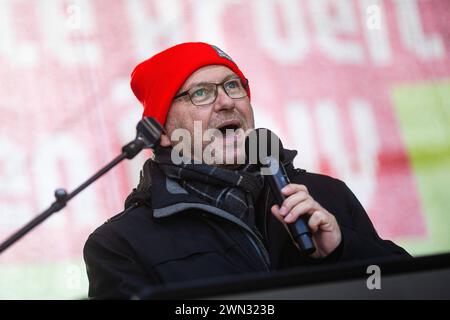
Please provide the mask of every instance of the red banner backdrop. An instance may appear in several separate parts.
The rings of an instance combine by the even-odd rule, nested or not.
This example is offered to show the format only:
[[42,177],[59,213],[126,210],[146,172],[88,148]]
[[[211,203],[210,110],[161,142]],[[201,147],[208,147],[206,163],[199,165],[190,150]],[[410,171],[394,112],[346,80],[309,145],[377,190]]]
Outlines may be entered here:
[[[302,168],[331,175],[345,181],[360,199],[382,236],[395,239],[427,238],[426,219],[391,96],[391,89],[397,85],[448,79],[450,75],[450,2],[443,0],[420,1],[416,0],[350,0],[272,1],[268,0],[180,1],[103,0],[81,1],[3,1],[0,6],[0,234],[3,239],[51,203],[54,188],[61,186],[71,190],[120,152],[120,147],[134,137],[134,128],[143,110],[129,88],[129,74],[137,63],[167,47],[183,41],[205,41],[220,47],[236,61],[250,81],[257,126],[269,127],[279,134],[286,146],[300,151],[295,163]],[[63,212],[53,217],[4,254],[1,259],[8,262],[29,262],[80,259],[84,242],[90,232],[107,219],[122,210],[124,198],[136,183],[145,154],[131,163],[123,164],[71,202]]]

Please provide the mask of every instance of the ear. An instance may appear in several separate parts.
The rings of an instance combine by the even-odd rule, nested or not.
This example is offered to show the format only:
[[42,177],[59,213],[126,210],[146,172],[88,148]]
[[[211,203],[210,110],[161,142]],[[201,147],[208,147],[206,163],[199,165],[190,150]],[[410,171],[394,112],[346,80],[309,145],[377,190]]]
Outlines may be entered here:
[[162,135],[161,133],[160,141],[160,145],[163,147],[167,147],[171,146],[171,142],[169,136],[163,133]]

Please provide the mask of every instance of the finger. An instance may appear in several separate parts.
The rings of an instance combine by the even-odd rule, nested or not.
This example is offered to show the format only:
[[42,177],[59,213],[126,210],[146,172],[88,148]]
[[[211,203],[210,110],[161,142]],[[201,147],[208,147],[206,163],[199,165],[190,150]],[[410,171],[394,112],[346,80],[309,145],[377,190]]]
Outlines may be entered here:
[[325,226],[330,223],[329,218],[324,212],[317,210],[310,217],[309,222],[308,220],[308,225],[312,233],[315,233],[324,226]]
[[284,221],[287,223],[292,223],[296,221],[300,216],[305,215],[309,213],[313,213],[316,209],[316,203],[313,199],[309,198],[309,199],[299,203],[290,211],[288,215],[284,217]]
[[162,135],[161,133],[160,140],[160,145],[164,147],[172,146],[171,145],[171,141],[168,135],[163,133]]
[[284,200],[280,209],[280,214],[284,216],[288,214],[292,209],[295,206],[299,203],[306,200],[310,198],[308,194],[303,191],[298,191],[298,192],[292,195],[291,195]]
[[288,196],[297,192],[302,191],[307,192],[305,193],[309,194],[307,187],[305,185],[297,184],[291,184],[293,183],[289,184],[282,189],[282,193],[286,196]]
[[280,215],[279,211],[279,207],[278,205],[274,205],[271,207],[271,211],[274,216],[281,222],[283,222],[283,217],[284,216]]
[[280,210],[279,206],[276,204],[271,207],[271,212],[276,215],[277,214],[279,214],[279,210]]

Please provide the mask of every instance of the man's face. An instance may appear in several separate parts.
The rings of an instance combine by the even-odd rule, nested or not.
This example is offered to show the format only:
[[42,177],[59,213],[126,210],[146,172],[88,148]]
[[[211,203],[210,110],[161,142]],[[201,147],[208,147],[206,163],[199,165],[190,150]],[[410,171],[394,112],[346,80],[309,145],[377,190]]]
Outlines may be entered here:
[[[192,153],[194,149],[194,139],[202,139],[201,145],[203,155],[207,146],[214,148],[216,152],[214,157],[222,159],[222,162],[229,164],[229,159],[236,159],[239,153],[244,151],[240,147],[244,139],[243,132],[254,128],[254,122],[253,111],[248,96],[236,99],[230,98],[224,90],[223,86],[217,86],[217,97],[215,101],[207,105],[197,106],[192,103],[188,95],[178,98],[173,101],[168,114],[165,127],[169,138],[171,137],[175,129],[185,129],[190,134],[191,144],[191,158],[193,154],[195,159],[207,161],[203,158],[199,159],[198,154]],[[199,83],[221,83],[231,78],[239,78],[236,74],[227,67],[219,65],[206,66],[196,71],[188,78],[180,89],[177,94],[191,89]],[[208,129],[218,129],[221,131],[216,131],[215,139],[207,138],[205,142],[202,138]],[[225,134],[232,132],[237,129],[241,129],[239,134]],[[196,131],[194,135],[194,123],[197,123]],[[178,143],[176,141],[171,141],[172,146]]]

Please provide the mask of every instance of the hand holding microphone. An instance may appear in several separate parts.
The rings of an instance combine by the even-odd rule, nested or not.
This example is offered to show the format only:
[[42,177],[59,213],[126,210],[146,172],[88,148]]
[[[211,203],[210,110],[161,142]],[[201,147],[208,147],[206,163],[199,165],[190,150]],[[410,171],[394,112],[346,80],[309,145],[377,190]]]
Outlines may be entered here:
[[[334,216],[325,209],[317,202],[313,198],[308,192],[307,188],[303,185],[297,184],[289,184],[280,191],[286,197],[281,206],[277,205],[272,206],[271,211],[279,221],[288,225],[291,230],[293,224],[297,228],[297,221],[305,221],[312,236],[316,249],[310,257],[317,258],[322,258],[327,256],[336,249],[342,240],[341,232],[338,224]],[[301,219],[308,217],[308,219],[303,220]]]
[[335,217],[314,200],[304,185],[290,183],[289,179],[283,166],[283,149],[282,144],[278,137],[268,129],[257,129],[248,135],[245,144],[247,157],[249,162],[256,161],[261,166],[265,176],[268,180],[272,192],[277,204],[271,207],[271,211],[278,220],[284,224],[295,244],[303,254],[307,254],[314,258],[320,258],[325,257],[335,250],[342,240],[341,232]]

